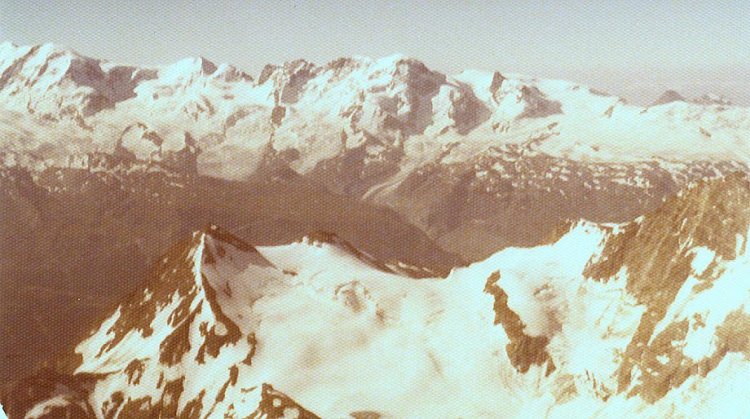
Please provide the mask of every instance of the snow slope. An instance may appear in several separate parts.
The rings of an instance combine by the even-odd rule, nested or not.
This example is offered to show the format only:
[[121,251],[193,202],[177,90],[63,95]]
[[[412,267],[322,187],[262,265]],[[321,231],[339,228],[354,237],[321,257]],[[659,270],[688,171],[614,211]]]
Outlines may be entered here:
[[[151,278],[75,349],[82,357],[73,377],[96,377],[85,399],[96,417],[126,417],[133,412],[208,417],[245,417],[258,411],[265,382],[282,391],[298,410],[325,417],[742,417],[748,416],[746,380],[750,370],[750,284],[746,280],[750,263],[746,245],[750,224],[750,184],[744,176],[737,175],[696,184],[649,213],[625,224],[573,223],[547,244],[531,248],[509,248],[468,267],[455,269],[447,278],[415,279],[399,275],[329,236],[314,236],[289,245],[254,248],[215,226],[196,232],[190,240],[176,246],[158,263]],[[43,397],[26,406],[25,412],[40,412],[58,401]]]

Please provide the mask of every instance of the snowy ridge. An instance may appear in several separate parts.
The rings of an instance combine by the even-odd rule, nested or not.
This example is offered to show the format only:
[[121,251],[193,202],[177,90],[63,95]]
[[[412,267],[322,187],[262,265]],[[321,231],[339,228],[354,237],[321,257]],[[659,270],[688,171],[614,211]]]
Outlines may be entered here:
[[[93,417],[126,417],[138,413],[214,417],[255,417],[271,384],[286,395],[271,406],[291,405],[299,416],[358,417],[368,412],[383,417],[512,417],[634,417],[747,417],[745,377],[750,373],[750,284],[745,280],[750,264],[746,243],[750,227],[750,184],[744,176],[737,175],[695,184],[650,213],[624,224],[572,223],[548,244],[530,248],[509,248],[471,266],[456,269],[446,278],[417,280],[379,269],[341,246],[308,239],[290,245],[253,248],[214,226],[197,233],[185,244],[176,246],[155,268],[155,275],[76,349],[82,359],[73,377],[94,377],[84,400]],[[27,405],[23,411],[43,412],[54,403],[43,398]]]

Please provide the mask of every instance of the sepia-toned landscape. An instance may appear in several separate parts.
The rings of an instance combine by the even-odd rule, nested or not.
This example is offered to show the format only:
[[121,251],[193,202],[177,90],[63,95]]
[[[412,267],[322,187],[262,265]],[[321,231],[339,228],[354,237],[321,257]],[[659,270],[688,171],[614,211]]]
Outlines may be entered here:
[[[63,43],[0,43],[0,413],[10,418],[513,418],[650,417],[742,418],[750,415],[750,266],[750,94],[740,89],[683,94],[669,87],[654,91],[648,103],[635,102],[587,83],[504,70],[439,69],[411,54],[371,56],[351,54],[346,32],[336,32],[325,55],[303,36],[278,43],[298,42],[328,60],[319,63],[297,57],[250,71],[235,63],[222,63],[198,56],[160,64],[128,64],[81,52]],[[699,38],[726,14],[750,44],[750,8],[725,4]],[[310,13],[310,3],[233,4],[239,14],[281,9],[291,14]],[[8,2],[0,26],[22,39],[32,39],[6,11],[26,7]],[[436,5],[435,17],[459,7],[469,13],[489,5]],[[737,68],[750,68],[750,51],[736,49]],[[400,41],[386,30],[383,45],[419,45],[417,40]],[[661,10],[687,20],[684,10],[666,1]],[[407,2],[399,5],[407,17],[421,7]],[[461,62],[457,49],[440,55]],[[700,78],[687,91],[712,83]],[[517,15],[492,9],[508,20]],[[249,43],[241,49],[261,55]],[[216,42],[217,56],[228,51]]]

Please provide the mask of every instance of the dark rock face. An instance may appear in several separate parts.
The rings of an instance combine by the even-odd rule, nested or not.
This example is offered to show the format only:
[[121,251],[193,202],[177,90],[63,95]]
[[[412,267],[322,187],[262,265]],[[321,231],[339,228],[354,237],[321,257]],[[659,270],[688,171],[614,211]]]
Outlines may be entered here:
[[652,103],[651,106],[656,106],[673,102],[679,101],[683,102],[687,100],[681,95],[677,92],[673,90],[667,90]]
[[[691,263],[696,256],[683,245],[688,239],[692,246],[701,246],[712,250],[721,260],[732,261],[745,249],[737,249],[737,236],[744,237],[750,226],[750,184],[744,174],[734,174],[724,178],[700,183],[676,196],[671,197],[655,210],[645,215],[642,220],[626,225],[621,233],[611,235],[607,240],[601,258],[590,262],[586,274],[595,280],[606,280],[625,267],[628,273],[627,289],[639,302],[647,307],[636,332],[626,350],[619,371],[619,391],[630,387],[633,367],[652,372],[641,377],[642,385],[632,390],[651,402],[661,398],[671,389],[679,386],[692,375],[707,375],[730,350],[731,345],[724,343],[713,356],[694,361],[684,356],[679,347],[674,347],[671,342],[686,338],[688,322],[674,323],[659,333],[655,333],[656,325],[663,319],[691,272]],[[721,273],[714,262],[702,275],[703,287],[708,287]],[[734,350],[744,352],[744,345],[737,345]],[[657,357],[666,357],[668,362],[658,362]],[[744,323],[737,317],[737,327]]]
[[493,77],[490,86],[490,91],[492,94],[492,96],[497,104],[500,100],[500,89],[505,79],[498,71],[493,73]]
[[560,102],[555,101],[548,99],[537,87],[531,87],[525,86],[521,89],[521,93],[524,99],[527,103],[527,106],[524,111],[517,118],[541,118],[556,114],[562,113],[562,106]]
[[524,331],[525,325],[518,315],[508,307],[508,295],[503,289],[497,286],[501,276],[499,272],[494,272],[486,281],[485,292],[493,296],[494,300],[495,324],[501,324],[511,342],[506,347],[507,355],[512,364],[519,372],[524,373],[528,371],[531,365],[545,365],[548,376],[554,370],[555,366],[546,349],[549,339],[545,336],[529,336]]

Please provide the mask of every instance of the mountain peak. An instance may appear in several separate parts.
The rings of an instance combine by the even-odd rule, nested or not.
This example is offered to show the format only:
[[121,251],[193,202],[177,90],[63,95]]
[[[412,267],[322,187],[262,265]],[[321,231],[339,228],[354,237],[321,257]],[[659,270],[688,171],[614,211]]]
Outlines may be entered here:
[[333,70],[340,73],[347,68],[350,69],[364,65],[369,65],[373,60],[368,57],[362,56],[353,56],[349,57],[340,57],[329,62],[325,64],[325,68]]
[[401,53],[397,53],[381,58],[377,59],[372,62],[373,69],[386,69],[395,75],[405,75],[411,73],[440,75],[444,80],[445,76],[428,68],[424,62],[416,58]]
[[224,63],[219,65],[215,71],[213,72],[212,77],[219,79],[225,82],[246,81],[251,81],[253,80],[252,76],[246,73],[234,66]]
[[211,76],[217,69],[217,65],[205,58],[201,57],[187,57],[167,66],[161,75],[166,79],[171,81],[175,81],[187,79],[197,76]]
[[17,46],[11,43],[11,47],[17,50],[22,49],[28,50],[34,57],[29,57],[30,60],[42,62],[47,62],[53,59],[63,57],[85,61],[95,62],[99,62],[100,60],[82,55],[80,53],[73,49],[57,43],[49,42],[27,46]]
[[38,47],[40,52],[63,52],[75,55],[80,55],[74,50],[65,46],[52,42],[46,42],[38,45]]
[[406,54],[401,53],[394,53],[383,57],[371,59],[372,63],[375,65],[385,67],[393,67],[401,63],[412,61],[417,61],[409,58]]
[[102,328],[81,344],[77,350],[83,357],[82,370],[93,368],[116,369],[118,360],[123,351],[138,351],[133,342],[148,346],[150,342],[171,342],[161,344],[161,361],[168,364],[178,361],[187,348],[177,340],[196,316],[208,316],[207,324],[213,327],[202,335],[207,340],[200,344],[208,354],[216,354],[221,346],[238,338],[239,330],[236,321],[228,317],[226,304],[230,305],[232,284],[226,283],[227,279],[244,272],[269,270],[275,272],[274,266],[253,247],[217,225],[209,224],[204,228],[194,231],[190,238],[182,241],[171,248],[155,266],[141,288],[135,291],[116,311]]
[[667,90],[661,94],[650,106],[656,106],[673,102],[684,102],[687,100],[675,90]]
[[204,236],[200,242],[201,250],[204,263],[214,263],[226,255],[226,246],[233,248],[247,256],[251,256],[252,263],[258,266],[270,267],[274,266],[258,252],[256,248],[227,230],[215,224],[210,224],[194,233],[194,236]]
[[255,250],[253,246],[247,243],[226,229],[214,223],[209,223],[201,229],[196,231],[194,234],[204,234],[216,240],[230,244],[240,250],[247,251]]

